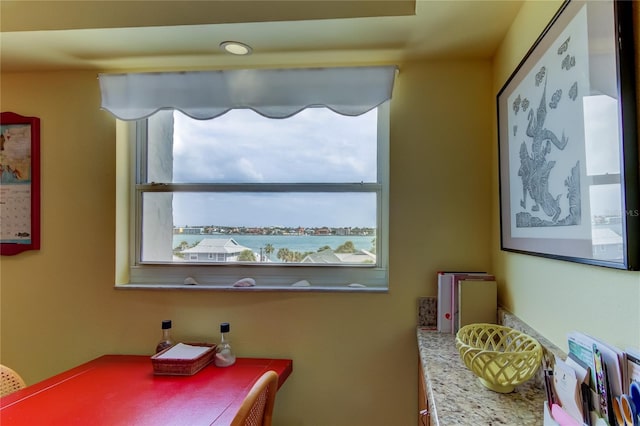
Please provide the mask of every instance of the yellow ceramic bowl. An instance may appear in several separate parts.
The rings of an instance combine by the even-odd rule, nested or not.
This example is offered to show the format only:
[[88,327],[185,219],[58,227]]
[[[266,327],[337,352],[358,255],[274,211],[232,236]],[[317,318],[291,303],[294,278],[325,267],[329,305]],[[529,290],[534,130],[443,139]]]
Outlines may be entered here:
[[536,372],[540,365],[542,356],[542,348],[539,342],[526,334],[508,327],[492,324],[478,323],[463,326],[456,335],[456,346],[465,365],[477,376],[482,384],[491,390],[502,393],[512,392],[514,388],[530,379]]

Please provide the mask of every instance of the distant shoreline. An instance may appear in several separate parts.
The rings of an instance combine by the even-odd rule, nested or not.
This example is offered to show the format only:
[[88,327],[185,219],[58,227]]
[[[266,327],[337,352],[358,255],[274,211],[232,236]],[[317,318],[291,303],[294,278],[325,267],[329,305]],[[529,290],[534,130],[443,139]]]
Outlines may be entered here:
[[352,241],[356,250],[365,250],[370,251],[374,243],[375,236],[345,235],[265,235],[230,234],[218,235],[206,234],[202,235],[196,234],[173,234],[173,248],[181,244],[183,241],[191,245],[205,238],[232,238],[239,244],[248,248],[257,253],[261,252],[267,244],[271,244],[274,250],[270,257],[271,261],[277,262],[277,253],[279,249],[286,248],[292,251],[305,252],[314,252],[323,247],[328,246],[335,250],[339,246],[347,241]]

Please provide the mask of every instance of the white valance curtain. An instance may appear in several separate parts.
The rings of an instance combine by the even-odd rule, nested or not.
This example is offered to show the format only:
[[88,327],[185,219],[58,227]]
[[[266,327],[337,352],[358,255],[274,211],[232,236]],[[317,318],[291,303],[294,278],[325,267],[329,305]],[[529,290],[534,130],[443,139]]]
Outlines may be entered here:
[[290,117],[308,107],[325,106],[340,114],[352,116],[363,114],[391,98],[396,66],[379,66],[375,67],[352,67],[330,68],[224,70],[212,71],[111,74],[100,74],[99,79],[102,97],[102,107],[121,120],[136,120],[145,118],[162,109],[177,109],[195,119],[209,119],[221,115],[234,108],[249,108],[267,117],[274,118]]

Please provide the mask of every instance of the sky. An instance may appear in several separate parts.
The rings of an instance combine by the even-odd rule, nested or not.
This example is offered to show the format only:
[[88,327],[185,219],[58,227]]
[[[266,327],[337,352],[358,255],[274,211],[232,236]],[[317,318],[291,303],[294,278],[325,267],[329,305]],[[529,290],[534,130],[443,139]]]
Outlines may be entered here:
[[[173,178],[174,182],[226,183],[327,182],[377,182],[377,114],[375,110],[357,117],[348,117],[337,114],[325,108],[309,108],[287,119],[268,119],[250,110],[233,110],[212,120],[195,120],[175,112]],[[174,225],[179,226],[216,225],[239,226],[302,226],[307,227],[376,226],[376,202],[374,194],[336,193],[276,194],[218,194],[190,193],[174,195]]]
[[[619,121],[617,100],[605,95],[585,96],[583,102],[585,137],[586,172],[588,176],[597,175],[620,175]],[[610,215],[621,214],[621,184],[610,184],[608,185],[593,185],[589,187],[590,210],[592,215]]]

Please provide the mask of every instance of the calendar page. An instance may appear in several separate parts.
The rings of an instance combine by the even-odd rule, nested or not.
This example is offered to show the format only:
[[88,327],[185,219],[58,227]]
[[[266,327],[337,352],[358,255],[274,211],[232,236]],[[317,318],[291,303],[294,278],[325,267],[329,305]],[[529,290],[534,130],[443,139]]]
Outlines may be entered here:
[[32,239],[31,216],[31,125],[27,124],[0,125],[0,239],[2,243],[30,244]]

